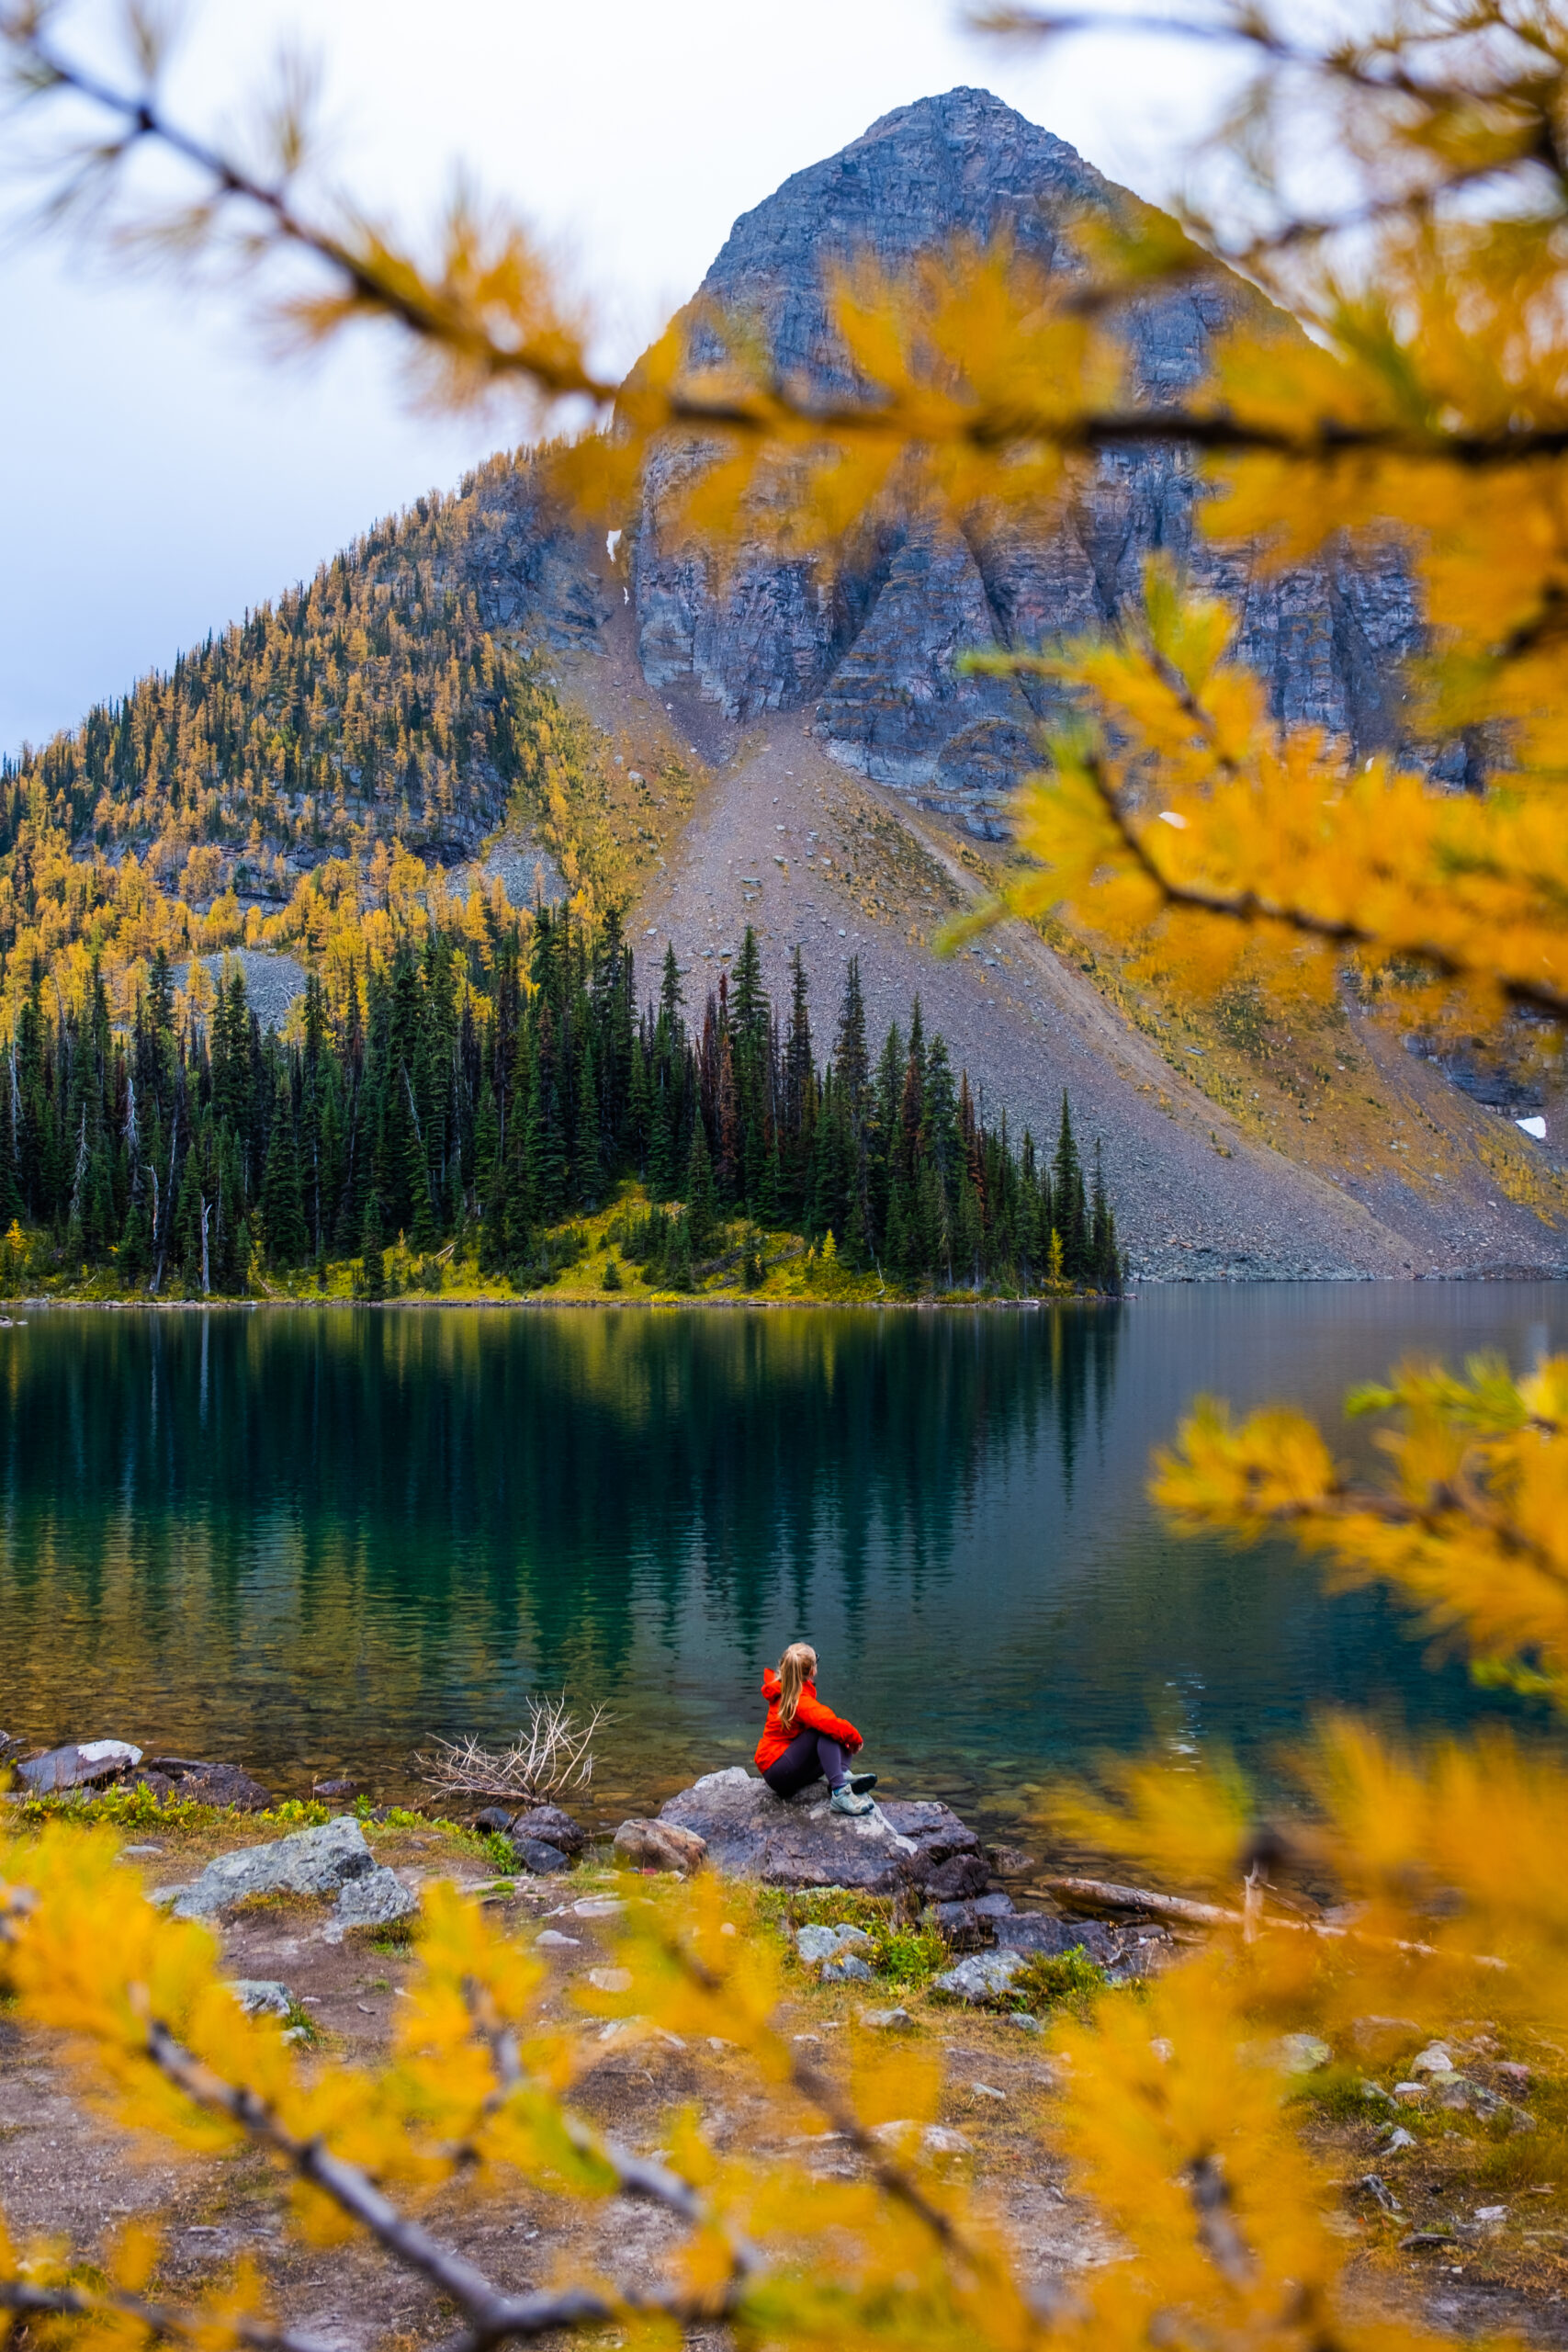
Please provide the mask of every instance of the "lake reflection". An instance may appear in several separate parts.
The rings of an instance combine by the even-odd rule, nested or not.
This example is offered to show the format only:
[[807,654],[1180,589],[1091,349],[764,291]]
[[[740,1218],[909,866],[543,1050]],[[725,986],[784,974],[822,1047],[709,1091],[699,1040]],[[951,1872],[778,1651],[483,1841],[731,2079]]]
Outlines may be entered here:
[[648,1804],[694,1772],[750,1755],[760,1668],[796,1633],[819,1645],[825,1696],[857,1720],[891,1778],[1005,1818],[1044,1772],[1161,1735],[1264,1752],[1323,1703],[1350,1703],[1417,1728],[1518,1707],[1476,1695],[1453,1663],[1434,1674],[1387,1604],[1370,1595],[1329,1600],[1290,1553],[1244,1554],[1170,1538],[1144,1499],[1148,1456],[1198,1388],[1248,1404],[1288,1394],[1337,1421],[1340,1391],[1414,1348],[1450,1357],[1493,1344],[1520,1363],[1568,1340],[1568,1296],[1553,1286],[1324,1286],[1151,1293],[1122,1308],[990,1312],[321,1310],[102,1315],[59,1309],[0,1337],[0,1724],[32,1738],[125,1736],[151,1747],[241,1760],[283,1789],[338,1767],[406,1788],[412,1752],[428,1733],[507,1736],[529,1690],[561,1688],[612,1707],[598,1811]]

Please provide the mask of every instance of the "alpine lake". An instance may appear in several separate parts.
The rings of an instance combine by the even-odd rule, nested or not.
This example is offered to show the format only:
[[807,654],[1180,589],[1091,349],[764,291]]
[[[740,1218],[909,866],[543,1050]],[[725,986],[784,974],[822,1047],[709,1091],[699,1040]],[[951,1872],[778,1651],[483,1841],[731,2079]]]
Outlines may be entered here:
[[797,1635],[819,1647],[822,1697],[859,1724],[886,1793],[942,1796],[994,1831],[1025,1837],[1034,1788],[1109,1751],[1225,1744],[1267,1781],[1316,1713],[1350,1707],[1416,1737],[1492,1719],[1552,1736],[1530,1702],[1481,1690],[1381,1593],[1329,1594],[1319,1568],[1282,1543],[1249,1551],[1172,1534],[1146,1498],[1150,1458],[1200,1391],[1243,1408],[1286,1398],[1314,1411],[1348,1459],[1371,1460],[1371,1431],[1342,1418],[1343,1393],[1413,1353],[1460,1361],[1490,1348],[1522,1368],[1568,1343],[1568,1286],[1325,1284],[1146,1290],[1120,1306],[921,1310],[226,1309],[103,1312],[35,1307],[0,1336],[0,1725],[32,1742],[123,1736],[150,1751],[240,1762],[284,1795],[346,1772],[385,1799],[415,1792],[415,1753],[431,1735],[506,1743],[537,1693],[609,1711],[584,1817],[614,1824],[705,1770],[749,1760],[761,1722],[760,1673]]

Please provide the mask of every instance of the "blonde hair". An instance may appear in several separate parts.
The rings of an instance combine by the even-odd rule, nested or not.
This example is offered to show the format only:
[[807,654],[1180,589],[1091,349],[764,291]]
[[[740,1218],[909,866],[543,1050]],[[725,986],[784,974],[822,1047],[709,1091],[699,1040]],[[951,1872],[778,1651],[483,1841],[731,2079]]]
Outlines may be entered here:
[[788,1645],[780,1661],[779,1669],[781,1687],[779,1705],[780,1720],[787,1727],[792,1725],[805,1682],[815,1678],[817,1664],[816,1653],[809,1644],[797,1642]]

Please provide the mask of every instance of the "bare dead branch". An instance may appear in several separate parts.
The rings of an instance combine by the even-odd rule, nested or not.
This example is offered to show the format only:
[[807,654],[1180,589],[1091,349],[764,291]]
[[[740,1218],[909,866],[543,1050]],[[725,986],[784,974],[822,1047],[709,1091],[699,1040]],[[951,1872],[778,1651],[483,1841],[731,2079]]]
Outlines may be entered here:
[[423,1768],[425,1785],[444,1794],[532,1805],[549,1794],[587,1788],[592,1780],[594,1738],[613,1719],[599,1706],[581,1724],[562,1694],[527,1701],[529,1722],[510,1747],[499,1753],[486,1748],[474,1736],[454,1742],[433,1738],[431,1750],[418,1754],[414,1761]]

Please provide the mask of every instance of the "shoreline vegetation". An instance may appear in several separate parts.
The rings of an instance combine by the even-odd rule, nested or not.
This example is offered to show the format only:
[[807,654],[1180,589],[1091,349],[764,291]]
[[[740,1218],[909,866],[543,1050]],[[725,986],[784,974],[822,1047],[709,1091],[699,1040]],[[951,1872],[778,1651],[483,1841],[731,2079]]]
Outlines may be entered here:
[[1098,1148],[1086,1170],[1065,1094],[1053,1153],[988,1123],[940,1035],[926,1036],[919,998],[873,1058],[856,958],[847,961],[831,1054],[818,1065],[802,957],[793,956],[787,1022],[769,1003],[752,929],[691,1027],[673,948],[665,949],[658,994],[638,1010],[633,953],[615,911],[598,925],[546,906],[492,921],[483,940],[443,926],[430,906],[375,954],[325,956],[278,1031],[261,1029],[239,960],[229,958],[209,996],[179,994],[162,949],[120,1026],[96,970],[78,1005],[46,1012],[40,967],[17,1017],[0,1091],[0,1296],[9,1302],[391,1301],[846,1304],[1120,1295],[1126,1271]]

